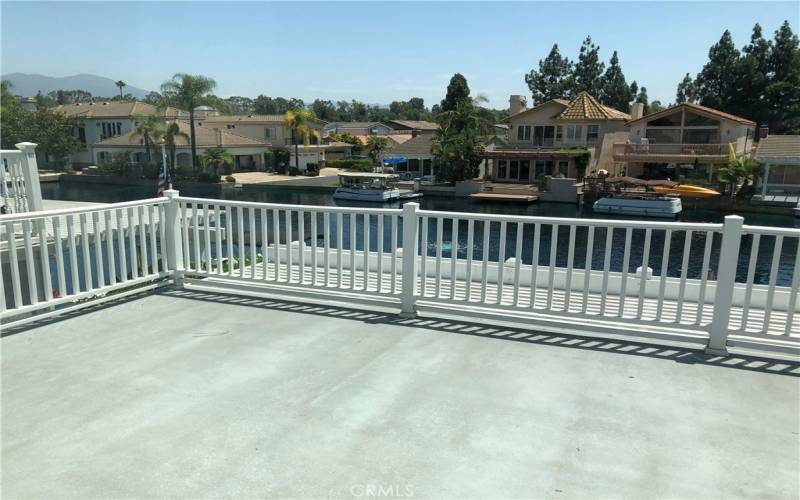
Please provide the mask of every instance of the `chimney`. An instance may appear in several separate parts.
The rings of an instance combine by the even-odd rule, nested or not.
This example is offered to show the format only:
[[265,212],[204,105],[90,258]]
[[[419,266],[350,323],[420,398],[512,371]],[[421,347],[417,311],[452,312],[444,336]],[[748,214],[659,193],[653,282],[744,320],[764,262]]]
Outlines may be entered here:
[[631,106],[631,110],[630,114],[631,116],[631,120],[636,120],[643,117],[644,109],[644,104],[640,102],[634,102]]
[[509,111],[511,115],[518,113],[527,109],[527,97],[519,95],[511,95],[509,101]]
[[769,128],[767,124],[762,124],[759,128],[759,139],[763,139],[767,137],[769,133]]

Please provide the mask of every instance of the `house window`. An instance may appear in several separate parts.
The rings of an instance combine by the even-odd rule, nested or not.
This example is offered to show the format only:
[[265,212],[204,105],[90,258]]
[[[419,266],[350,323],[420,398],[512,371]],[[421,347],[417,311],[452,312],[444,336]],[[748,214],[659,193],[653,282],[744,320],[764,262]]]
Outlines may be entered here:
[[498,160],[498,164],[497,177],[499,179],[505,179],[507,174],[507,161],[505,160]]
[[545,176],[552,175],[553,171],[553,166],[554,162],[551,160],[539,160],[535,162],[535,179],[540,180]]
[[227,125],[227,129],[234,129],[235,127],[235,125],[229,124]]
[[566,137],[568,141],[573,142],[579,142],[582,138],[582,125],[567,125],[566,133]]
[[558,163],[558,172],[564,177],[568,177],[569,175],[568,170],[569,162],[565,160],[560,160]]
[[510,179],[514,180],[518,179],[519,173],[519,161],[515,160],[511,160],[510,162],[509,177]]
[[116,128],[115,135],[121,135],[121,122],[117,122],[116,124]]
[[519,181],[528,181],[530,178],[530,160],[520,160],[519,165]]
[[556,142],[561,142],[563,139],[563,129],[561,125],[557,125],[559,126],[556,126],[555,134],[555,138]]
[[531,126],[526,125],[524,126],[519,126],[518,129],[518,140],[521,141],[530,141],[531,139]]
[[274,134],[273,129],[269,128],[265,128],[265,138],[270,139],[268,138],[272,138]]
[[599,125],[595,124],[588,124],[587,127],[587,143],[595,143],[598,141],[599,133]]

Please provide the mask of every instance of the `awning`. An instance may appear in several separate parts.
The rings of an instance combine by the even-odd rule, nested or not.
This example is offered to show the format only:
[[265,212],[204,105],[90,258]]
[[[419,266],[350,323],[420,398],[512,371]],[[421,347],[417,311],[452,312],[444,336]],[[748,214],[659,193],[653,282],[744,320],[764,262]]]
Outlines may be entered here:
[[394,165],[403,163],[407,163],[407,158],[403,157],[388,157],[383,159],[383,163],[389,165]]

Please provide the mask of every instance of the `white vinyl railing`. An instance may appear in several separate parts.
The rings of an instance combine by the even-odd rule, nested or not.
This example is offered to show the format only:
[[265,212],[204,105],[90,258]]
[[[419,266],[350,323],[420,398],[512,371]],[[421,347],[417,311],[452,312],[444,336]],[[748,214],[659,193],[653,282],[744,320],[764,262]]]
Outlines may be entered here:
[[502,320],[531,322],[541,329],[588,331],[597,334],[627,334],[706,343],[709,352],[723,352],[730,346],[797,351],[800,347],[800,319],[797,314],[800,266],[799,229],[745,226],[741,217],[729,215],[723,224],[692,224],[668,222],[554,218],[426,211],[409,202],[401,210],[285,205],[179,197],[176,191],[167,191],[167,198],[65,211],[1,216],[4,292],[0,318],[7,322],[30,313],[135,286],[169,283],[189,287],[237,288],[300,296],[299,289],[340,300],[373,300],[395,305],[407,316],[426,309]]
[[42,199],[37,162],[35,152],[36,144],[30,143],[16,143],[17,150],[0,150],[0,207],[3,213],[19,213],[43,210]]

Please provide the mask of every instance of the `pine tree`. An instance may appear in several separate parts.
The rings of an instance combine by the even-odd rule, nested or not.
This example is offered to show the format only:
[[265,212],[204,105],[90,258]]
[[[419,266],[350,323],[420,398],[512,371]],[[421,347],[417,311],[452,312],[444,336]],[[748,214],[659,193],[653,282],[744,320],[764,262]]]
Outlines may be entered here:
[[627,112],[634,97],[622,71],[619,61],[617,51],[614,51],[610,60],[602,82],[602,87],[598,97],[605,104],[615,109]]
[[575,85],[573,90],[575,94],[585,91],[594,96],[599,95],[602,87],[602,76],[605,66],[599,59],[599,51],[600,47],[595,45],[592,41],[590,36],[587,36],[581,47],[577,63],[574,68],[574,75]]
[[635,98],[634,102],[641,103],[645,106],[643,108],[644,115],[649,114],[650,110],[649,109],[649,103],[648,98],[647,91],[646,87],[642,86],[639,91]]
[[771,76],[771,80],[768,84],[765,91],[769,109],[768,120],[771,131],[781,133],[800,133],[800,42],[797,35],[793,34],[787,20],[775,33],[774,41],[768,59],[768,66]]
[[548,56],[543,60],[539,60],[539,71],[532,70],[525,76],[525,80],[531,92],[533,103],[538,104],[557,98],[568,99],[572,97],[571,87],[573,83],[572,78],[573,63],[567,58],[561,56],[558,45],[554,44]]
[[730,101],[730,107],[727,111],[753,120],[759,123],[767,122],[769,115],[769,106],[765,106],[766,92],[770,79],[769,58],[772,47],[770,42],[763,38],[761,25],[757,24],[753,28],[750,43],[742,49],[742,54],[738,62],[735,72],[735,85]]
[[676,104],[679,104],[687,102],[692,103],[696,101],[696,91],[694,81],[687,71],[682,81],[678,85],[676,95]]
[[701,104],[707,106],[723,110],[730,109],[735,93],[736,72],[738,65],[740,54],[734,45],[729,31],[725,30],[720,40],[709,49],[709,60],[698,75],[695,83],[697,91],[697,96]]
[[465,100],[469,99],[470,95],[470,90],[465,77],[459,73],[455,73],[448,84],[446,96],[441,102],[441,111],[445,112],[455,110],[458,103]]

